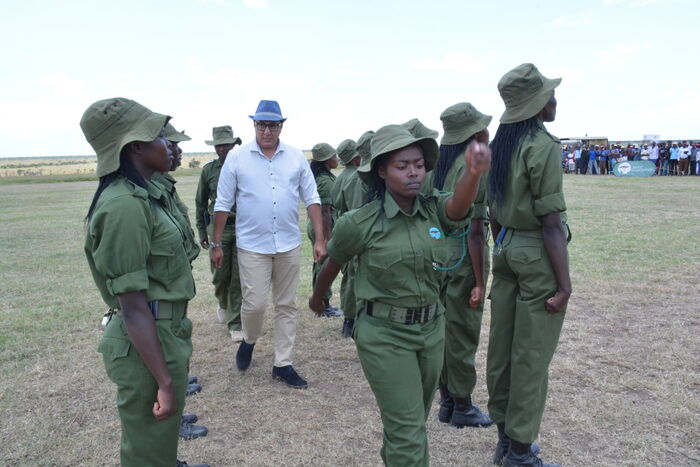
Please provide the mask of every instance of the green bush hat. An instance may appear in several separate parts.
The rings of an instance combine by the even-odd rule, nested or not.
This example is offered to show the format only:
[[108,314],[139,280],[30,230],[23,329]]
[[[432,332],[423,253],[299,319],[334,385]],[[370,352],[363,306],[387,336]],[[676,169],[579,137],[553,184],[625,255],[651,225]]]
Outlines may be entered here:
[[407,128],[412,135],[416,137],[423,137],[436,138],[439,134],[437,131],[430,129],[423,124],[419,119],[415,118],[401,124],[406,128]]
[[313,161],[320,162],[326,161],[332,158],[337,152],[333,147],[326,143],[319,143],[314,145],[312,149],[312,155]]
[[207,140],[204,142],[208,145],[212,145],[214,146],[228,144],[240,145],[242,141],[240,137],[234,137],[233,131],[231,126],[227,125],[226,126],[214,127],[212,131],[213,136],[213,140]]
[[371,141],[375,134],[375,132],[370,130],[364,133],[360,137],[357,142],[356,148],[358,153],[361,157],[361,166],[369,163],[371,156]]
[[533,117],[539,113],[553,94],[554,90],[561,82],[561,78],[551,79],[544,77],[532,63],[525,63],[507,72],[500,80],[497,86],[506,108],[499,122],[505,124],[519,122]]
[[142,105],[132,100],[120,97],[116,97],[97,101],[89,106],[80,120],[80,126],[88,142],[96,153],[97,159],[96,176],[101,177],[118,170],[120,163],[120,153],[124,146],[134,141],[151,142],[157,138],[170,118],[169,116],[153,112]]
[[356,142],[350,139],[346,139],[341,142],[338,146],[338,155],[341,161],[344,165],[348,165],[353,159],[359,156],[357,151],[357,147]]
[[165,126],[165,136],[169,141],[177,143],[188,141],[192,138],[185,134],[184,131],[180,132],[175,129],[173,125],[168,122]]
[[440,145],[454,145],[462,143],[474,135],[486,129],[492,120],[492,116],[483,114],[476,109],[471,103],[458,103],[449,107],[442,112],[440,116],[442,123],[444,133],[440,141]]
[[427,136],[414,136],[404,125],[388,125],[378,129],[371,141],[371,159],[366,163],[364,163],[357,169],[360,177],[368,184],[370,181],[370,175],[376,161],[380,156],[416,143],[420,145],[423,151],[425,166],[426,171],[432,170],[439,156],[439,150],[437,142],[433,137]]

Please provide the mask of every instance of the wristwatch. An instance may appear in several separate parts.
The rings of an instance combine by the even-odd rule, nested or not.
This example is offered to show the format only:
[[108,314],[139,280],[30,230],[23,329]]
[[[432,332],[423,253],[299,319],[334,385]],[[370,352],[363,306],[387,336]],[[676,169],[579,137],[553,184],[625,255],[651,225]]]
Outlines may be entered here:
[[212,248],[220,248],[222,247],[222,243],[210,242],[209,245]]

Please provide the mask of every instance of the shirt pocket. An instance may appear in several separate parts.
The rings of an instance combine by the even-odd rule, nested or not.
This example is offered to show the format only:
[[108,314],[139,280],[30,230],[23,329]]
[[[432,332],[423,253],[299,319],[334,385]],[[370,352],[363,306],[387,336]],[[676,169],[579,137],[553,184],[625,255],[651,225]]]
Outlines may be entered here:
[[368,258],[368,268],[370,273],[370,277],[373,282],[379,283],[385,288],[389,289],[404,282],[403,275],[399,268],[402,258],[401,248],[383,248],[379,250],[369,251]]
[[511,262],[517,263],[522,265],[526,265],[531,264],[542,259],[542,249],[539,247],[523,247],[514,249],[511,253],[510,258]]
[[104,336],[98,346],[97,351],[103,355],[105,360],[112,361],[125,357],[128,355],[131,344],[129,340],[106,336]]
[[151,245],[151,249],[148,261],[148,269],[152,276],[166,280],[173,279],[176,274],[176,259],[175,255],[177,250],[176,245],[159,242],[155,242]]

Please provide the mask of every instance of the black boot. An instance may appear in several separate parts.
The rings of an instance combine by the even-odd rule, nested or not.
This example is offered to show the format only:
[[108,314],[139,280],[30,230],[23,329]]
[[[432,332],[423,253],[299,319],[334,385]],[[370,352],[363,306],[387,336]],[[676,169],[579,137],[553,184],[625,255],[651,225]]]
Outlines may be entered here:
[[509,451],[503,459],[503,467],[559,467],[561,465],[545,463],[533,452],[531,444],[518,442],[511,439]]
[[469,396],[466,398],[455,398],[455,406],[451,421],[452,425],[458,428],[469,427],[487,427],[493,424],[493,422],[488,415],[481,412],[477,405],[472,404],[471,397]]
[[348,338],[352,336],[352,333],[354,325],[354,319],[345,318],[343,324],[342,328],[341,333],[344,338]]
[[[503,464],[503,459],[506,455],[510,447],[510,439],[505,432],[505,424],[500,422],[497,426],[499,439],[497,444],[493,458],[493,464],[499,466]],[[538,444],[533,442],[530,447],[530,449],[533,455],[539,454],[540,448]]]
[[190,440],[206,436],[208,433],[208,427],[200,425],[196,425],[189,423],[181,423],[179,431],[179,438],[183,440]]
[[438,420],[443,423],[450,423],[453,415],[454,405],[454,400],[445,385],[439,385],[439,390],[441,398],[439,410],[438,415]]

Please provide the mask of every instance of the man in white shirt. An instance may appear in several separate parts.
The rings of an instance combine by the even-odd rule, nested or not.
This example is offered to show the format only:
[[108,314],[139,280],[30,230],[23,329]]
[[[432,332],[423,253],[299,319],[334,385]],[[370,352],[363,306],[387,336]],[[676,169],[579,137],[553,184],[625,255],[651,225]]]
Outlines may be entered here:
[[678,153],[678,170],[679,174],[683,176],[688,175],[689,161],[690,156],[691,152],[691,148],[688,145],[688,141],[683,141]]
[[251,142],[232,150],[227,157],[219,178],[214,217],[213,242],[210,242],[210,257],[214,267],[220,267],[222,262],[221,237],[231,206],[236,205],[236,233],[239,267],[243,299],[241,310],[243,339],[238,348],[236,363],[239,370],[248,370],[255,344],[261,333],[264,316],[271,288],[274,308],[274,337],[275,359],[272,376],[296,388],[306,388],[308,383],[292,368],[292,357],[298,319],[296,295],[299,280],[301,235],[298,214],[300,200],[304,202],[315,233],[314,260],[319,262],[326,254],[326,242],[323,235],[320,200],[313,175],[303,152],[279,141],[284,120],[279,105],[276,101],[261,100],[255,114],[249,116],[254,122],[256,138]]

